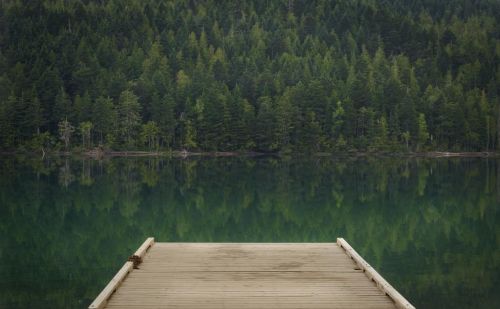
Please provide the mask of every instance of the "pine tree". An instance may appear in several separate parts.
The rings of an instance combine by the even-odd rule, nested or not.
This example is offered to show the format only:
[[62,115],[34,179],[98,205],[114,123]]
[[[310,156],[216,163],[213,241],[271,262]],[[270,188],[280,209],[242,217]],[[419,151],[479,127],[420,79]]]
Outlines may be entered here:
[[175,131],[178,122],[175,117],[175,102],[171,95],[167,94],[161,99],[157,96],[153,96],[152,111],[152,120],[158,125],[160,138],[162,146],[168,147],[172,147],[175,141]]
[[15,146],[16,138],[18,138],[16,131],[15,115],[15,108],[17,104],[17,98],[13,95],[9,95],[6,101],[0,101],[0,140],[2,149],[9,149]]
[[259,97],[259,107],[257,117],[256,130],[255,137],[257,144],[258,148],[263,151],[273,151],[277,150],[276,128],[276,119],[275,115],[273,111],[273,103],[271,97]]
[[[426,1],[395,0],[394,4],[315,1],[305,2],[234,3],[214,2],[186,1],[171,2],[131,1],[125,7],[113,2],[92,1],[58,2],[45,0],[31,6],[19,0],[3,2],[0,24],[9,24],[8,31],[1,32],[0,72],[0,147],[11,149],[28,145],[44,130],[57,137],[59,123],[64,120],[76,124],[90,121],[95,125],[91,135],[109,147],[130,148],[140,144],[140,126],[154,120],[159,129],[159,147],[178,148],[184,146],[188,120],[198,150],[248,150],[279,151],[283,149],[329,151],[340,145],[342,149],[364,150],[413,148],[417,150],[498,150],[500,146],[500,123],[498,107],[500,72],[498,65],[500,46],[496,37],[498,4],[491,0],[476,6],[472,0],[464,0],[456,10],[453,3],[430,4]],[[424,115],[429,138],[424,140],[420,114]],[[387,125],[388,137],[380,139],[384,118]],[[401,138],[408,131],[410,141]]]
[[77,122],[81,122],[88,121],[91,117],[91,111],[92,105],[90,96],[88,91],[86,91],[83,97],[79,95],[76,96],[74,102],[74,108],[75,118]]
[[92,146],[92,134],[93,124],[89,121],[84,121],[79,124],[78,129],[80,134],[82,138],[82,146],[84,149],[87,148],[91,148]]
[[418,125],[417,146],[417,150],[421,150],[422,146],[423,148],[427,142],[429,138],[429,134],[426,121],[425,119],[425,115],[422,113],[420,113],[418,119]]
[[74,128],[72,124],[66,119],[65,119],[60,122],[58,126],[59,128],[59,135],[60,139],[64,142],[65,148],[66,152],[67,151],[69,146],[71,137],[74,131]]
[[136,135],[137,135],[141,120],[140,115],[141,107],[138,101],[138,97],[130,90],[125,90],[120,94],[119,102],[117,107],[118,121],[118,125],[120,136],[127,146],[133,146],[134,144]]
[[188,150],[191,150],[196,148],[197,147],[196,138],[196,133],[194,129],[190,120],[187,120],[185,124],[183,140],[182,141],[182,147]]
[[65,90],[61,87],[56,97],[55,96],[55,101],[52,112],[52,121],[57,124],[63,120],[68,119],[73,120],[73,111],[71,101],[68,95]]
[[147,145],[149,150],[157,149],[158,147],[159,141],[158,143],[159,135],[159,129],[157,125],[154,121],[150,121],[147,123],[142,125],[141,138],[143,142]]
[[91,121],[94,125],[94,131],[96,131],[101,145],[104,143],[104,137],[108,135],[109,136],[114,136],[117,120],[117,116],[112,99],[111,98],[99,97],[92,103],[91,114]]

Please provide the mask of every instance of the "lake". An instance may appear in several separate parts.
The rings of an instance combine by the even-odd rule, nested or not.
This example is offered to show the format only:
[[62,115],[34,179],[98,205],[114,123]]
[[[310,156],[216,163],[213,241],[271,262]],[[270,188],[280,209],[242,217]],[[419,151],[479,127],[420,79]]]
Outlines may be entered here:
[[26,158],[0,157],[0,308],[86,308],[127,259],[149,235],[162,242],[332,242],[342,236],[399,291],[418,308],[500,308],[500,160],[480,158],[372,158],[344,159],[327,157],[281,158],[277,157],[175,158],[119,158],[102,160],[53,158],[42,161]]

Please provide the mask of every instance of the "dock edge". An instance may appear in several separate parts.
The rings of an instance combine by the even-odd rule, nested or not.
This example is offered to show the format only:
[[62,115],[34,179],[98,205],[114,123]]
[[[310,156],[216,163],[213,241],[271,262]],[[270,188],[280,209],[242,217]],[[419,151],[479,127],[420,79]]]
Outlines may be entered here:
[[123,266],[90,305],[88,308],[91,309],[99,309],[104,308],[112,294],[114,293],[125,278],[137,265],[138,261],[140,262],[150,247],[154,246],[154,238],[149,236],[145,241]]
[[[380,290],[390,298],[395,304],[397,308],[404,309],[415,309],[415,307],[410,303],[395,289],[368,263],[342,238],[337,238],[337,245],[345,251],[345,252],[365,274],[368,278],[374,282]],[[100,309],[105,307],[109,299],[126,277],[142,260],[146,253],[154,244],[154,237],[149,237],[128,260],[95,299],[88,308],[91,309]]]
[[397,308],[404,309],[415,309],[415,307],[407,300],[394,288],[367,262],[342,238],[337,238],[337,245],[342,248],[349,257],[353,259],[356,264],[365,274],[368,278],[374,282],[380,290],[393,300]]

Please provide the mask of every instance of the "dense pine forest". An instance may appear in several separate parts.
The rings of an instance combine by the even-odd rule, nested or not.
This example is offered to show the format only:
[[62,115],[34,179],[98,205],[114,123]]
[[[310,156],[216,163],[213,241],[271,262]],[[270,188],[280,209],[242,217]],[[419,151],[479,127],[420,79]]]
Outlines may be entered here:
[[260,1],[75,0],[15,1],[0,1],[0,151],[84,150],[96,147],[111,150],[161,150],[295,152],[366,151],[492,151],[500,149],[500,1],[494,0],[403,0],[385,1],[363,0],[313,1],[302,0]]

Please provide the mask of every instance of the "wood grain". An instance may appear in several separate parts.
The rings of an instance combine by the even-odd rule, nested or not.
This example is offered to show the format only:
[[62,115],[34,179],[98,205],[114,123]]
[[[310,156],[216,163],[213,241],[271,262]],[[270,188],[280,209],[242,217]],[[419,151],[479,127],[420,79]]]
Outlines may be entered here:
[[367,276],[363,269],[336,243],[155,243],[144,251],[142,264],[128,274],[119,287],[107,300],[106,308],[223,308],[264,309],[293,308],[297,309],[334,308],[396,308],[395,302],[371,280]]

